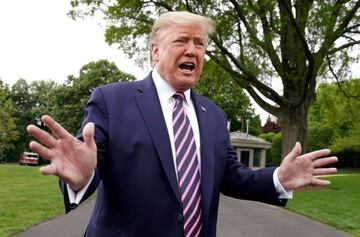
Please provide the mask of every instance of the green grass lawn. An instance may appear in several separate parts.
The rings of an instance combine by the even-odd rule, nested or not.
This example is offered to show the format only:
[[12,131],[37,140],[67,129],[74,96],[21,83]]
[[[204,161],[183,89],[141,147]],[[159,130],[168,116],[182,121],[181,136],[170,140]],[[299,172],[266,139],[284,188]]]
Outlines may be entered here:
[[316,191],[296,191],[294,194],[294,199],[290,200],[287,205],[287,209],[304,215],[343,230],[360,237],[360,170],[351,169],[353,170],[339,170],[338,174],[351,174],[348,176],[341,176],[327,177],[326,179],[331,180],[332,183],[328,189],[320,189]]
[[25,166],[0,164],[0,237],[4,237],[26,229],[33,225],[37,224],[60,214],[64,213],[64,211],[61,192],[58,187],[58,181],[56,177],[48,176],[43,176],[39,174],[38,167],[33,167]]

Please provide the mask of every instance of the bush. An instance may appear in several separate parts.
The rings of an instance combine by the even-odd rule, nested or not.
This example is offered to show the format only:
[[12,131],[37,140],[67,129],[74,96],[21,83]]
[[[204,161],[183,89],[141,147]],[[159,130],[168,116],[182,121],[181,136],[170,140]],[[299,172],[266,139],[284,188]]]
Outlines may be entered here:
[[279,133],[274,133],[260,134],[259,137],[268,141],[272,143],[272,144],[271,148],[267,150],[266,155],[266,166],[279,166],[281,162],[281,150],[282,136],[281,132]]
[[340,168],[346,167],[359,168],[360,166],[360,140],[355,137],[353,137],[349,136],[351,137],[336,138],[334,142],[331,147],[331,149],[335,155],[339,158],[339,160],[336,165],[336,166]]
[[360,168],[360,153],[356,151],[352,150],[344,150],[338,153],[334,153],[334,155],[338,157],[338,162],[336,163],[336,167],[341,168]]
[[312,151],[322,149],[329,147],[332,143],[332,139],[334,132],[332,128],[330,126],[326,125],[313,125],[309,127],[308,132],[307,145],[307,149],[308,151]]

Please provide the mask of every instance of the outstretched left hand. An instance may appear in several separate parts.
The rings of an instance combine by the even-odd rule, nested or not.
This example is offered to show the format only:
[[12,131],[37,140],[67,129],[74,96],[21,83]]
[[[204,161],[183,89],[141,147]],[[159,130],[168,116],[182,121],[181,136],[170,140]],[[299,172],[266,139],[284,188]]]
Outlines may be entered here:
[[332,174],[337,172],[337,168],[320,168],[323,166],[333,163],[337,162],[337,157],[328,155],[332,152],[328,149],[319,150],[304,154],[300,156],[302,150],[301,146],[299,142],[297,142],[292,150],[283,160],[279,168],[278,175],[279,180],[281,184],[285,190],[291,190],[302,187],[308,185],[316,186],[320,186],[329,185],[331,181],[319,179],[318,175],[323,175]]

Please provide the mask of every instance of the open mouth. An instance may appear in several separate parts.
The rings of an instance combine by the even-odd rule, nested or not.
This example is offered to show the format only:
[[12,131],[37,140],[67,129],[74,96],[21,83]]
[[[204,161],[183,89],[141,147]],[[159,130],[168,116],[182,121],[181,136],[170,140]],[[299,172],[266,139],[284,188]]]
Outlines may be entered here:
[[193,63],[183,63],[179,65],[179,68],[182,70],[188,71],[190,72],[194,70],[195,68],[195,64]]

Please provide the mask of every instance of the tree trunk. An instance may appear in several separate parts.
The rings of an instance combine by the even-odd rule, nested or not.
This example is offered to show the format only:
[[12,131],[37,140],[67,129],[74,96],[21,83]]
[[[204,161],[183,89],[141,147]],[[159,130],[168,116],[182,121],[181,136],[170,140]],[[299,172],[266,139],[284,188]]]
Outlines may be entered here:
[[282,108],[282,112],[280,120],[281,124],[282,132],[282,159],[291,151],[297,141],[301,142],[302,150],[303,154],[306,150],[307,128],[308,125],[307,122],[308,107],[309,107],[307,102],[305,102],[297,107],[286,107]]

